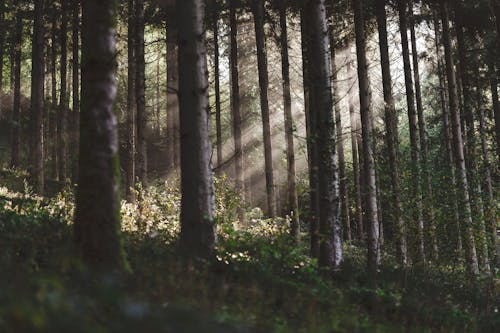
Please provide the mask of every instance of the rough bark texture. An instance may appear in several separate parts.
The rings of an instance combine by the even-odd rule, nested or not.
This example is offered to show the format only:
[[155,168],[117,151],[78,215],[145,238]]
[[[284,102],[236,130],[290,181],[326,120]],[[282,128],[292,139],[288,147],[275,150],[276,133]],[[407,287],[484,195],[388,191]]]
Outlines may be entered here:
[[459,210],[463,240],[465,251],[466,267],[468,274],[475,277],[479,274],[478,262],[477,257],[472,225],[471,208],[466,166],[464,156],[462,133],[460,119],[460,115],[456,77],[452,52],[449,22],[449,5],[448,0],[440,0],[440,10],[443,29],[443,41],[445,52],[446,74],[447,72],[450,111],[453,139],[454,160],[457,173],[457,188],[459,204]]
[[20,106],[21,90],[20,92],[21,84],[21,67],[22,45],[22,35],[23,25],[21,13],[16,10],[15,36],[13,46],[13,73],[14,88],[13,105],[12,117],[11,152],[11,167],[18,167],[20,161],[19,157],[20,153]]
[[[496,149],[497,158],[500,163],[500,108],[498,94],[498,78],[495,71],[494,79],[496,83],[492,89],[494,108],[495,129]],[[495,18],[496,28],[496,51],[497,57],[500,53],[500,3],[496,0],[491,0],[491,4]],[[498,66],[498,61],[496,64],[493,60],[493,66],[494,68]]]
[[136,113],[135,84],[135,4],[134,0],[128,0],[128,15],[127,50],[127,59],[128,63],[127,74],[127,147],[126,190],[126,197],[129,202],[135,202],[135,190],[134,192],[136,177],[135,163],[136,161]]
[[44,0],[36,0],[34,4],[34,24],[32,44],[32,61],[31,84],[31,116],[32,126],[31,169],[31,176],[33,185],[37,192],[43,194],[44,188],[44,160],[43,149],[44,141],[43,128],[44,94],[45,71],[44,64],[44,39],[43,16]]
[[260,92],[260,100],[264,146],[265,168],[267,203],[267,214],[271,217],[276,217],[276,204],[273,165],[271,130],[269,105],[268,96],[268,89],[269,83],[267,63],[266,38],[264,28],[264,0],[253,0],[253,7],[255,34],[256,40],[259,84]]
[[177,170],[179,166],[180,156],[179,113],[179,101],[178,92],[179,84],[178,61],[178,35],[177,16],[173,8],[168,8],[166,21],[167,37],[166,41],[167,53],[167,133],[167,160],[168,170],[171,172]]
[[214,80],[215,100],[216,122],[216,134],[217,156],[217,170],[220,174],[223,161],[222,142],[221,104],[220,79],[220,64],[219,41],[219,33],[218,16],[216,13],[213,18],[212,26],[214,42]]
[[372,111],[371,106],[371,90],[368,78],[368,69],[366,57],[366,45],[364,23],[364,9],[361,0],[352,0],[354,12],[356,43],[358,76],[362,130],[363,144],[363,171],[365,179],[365,188],[364,190],[366,197],[365,217],[367,221],[368,255],[368,266],[371,271],[375,271],[380,264],[379,230],[378,223],[377,198],[376,179],[375,175],[373,145]]
[[280,4],[280,46],[282,66],[282,79],[283,91],[284,113],[284,117],[285,135],[287,147],[286,151],[287,161],[287,214],[290,214],[291,222],[291,236],[295,241],[299,241],[300,227],[300,220],[298,204],[298,197],[296,185],[296,167],[295,163],[294,132],[294,127],[292,109],[290,77],[290,69],[288,47],[288,37],[286,1],[282,0]]
[[89,267],[108,270],[125,266],[119,235],[120,223],[119,172],[117,121],[114,111],[114,105],[117,89],[115,76],[116,58],[115,31],[114,27],[116,6],[114,1],[84,0],[82,4],[83,25],[82,30],[82,103],[80,133],[79,183],[77,188],[74,230],[74,240],[77,254]]
[[337,267],[342,260],[342,255],[340,210],[338,192],[338,178],[336,166],[336,140],[335,123],[332,110],[333,110],[332,95],[330,80],[330,69],[327,26],[326,19],[325,0],[311,0],[306,2],[305,9],[305,15],[307,15],[309,52],[308,72],[310,79],[312,109],[317,121],[315,127],[311,127],[311,131],[317,139],[313,144],[317,146],[318,158],[318,178],[319,216],[319,265],[325,267]]
[[136,175],[139,181],[145,186],[147,185],[147,145],[146,138],[147,118],[145,106],[145,65],[144,42],[144,0],[136,0],[136,9],[135,13],[136,17],[136,27],[135,31],[136,35],[135,43],[136,43],[135,53],[136,67],[135,83],[136,99],[136,115],[137,137]]
[[51,25],[51,90],[51,109],[49,113],[49,130],[51,139],[51,153],[50,172],[51,178],[55,180],[58,179],[58,127],[57,116],[59,108],[58,108],[57,85],[57,15],[56,8],[52,6]]
[[206,52],[204,33],[204,15],[205,11],[204,0],[184,0],[177,2],[177,10],[179,18],[179,27],[179,96],[181,135],[183,139],[181,143],[181,189],[182,193],[181,212],[181,242],[190,250],[201,256],[210,256],[214,254],[216,237],[213,218],[214,208],[214,199],[212,173],[210,164],[211,146],[209,135],[210,125],[210,119],[208,101],[208,86]]
[[234,144],[235,176],[236,187],[238,191],[243,191],[243,176],[242,131],[241,127],[242,121],[241,116],[239,84],[238,59],[237,32],[237,28],[236,5],[234,1],[230,1],[229,7],[230,11],[230,54],[231,100],[232,124],[232,128]]
[[58,142],[58,175],[60,181],[66,181],[67,175],[67,124],[69,109],[68,104],[69,100],[67,95],[67,44],[68,22],[68,0],[61,0],[62,6],[61,28],[60,33],[60,99],[58,111],[57,122],[58,134],[57,138]]
[[79,125],[80,99],[79,57],[79,39],[80,19],[79,15],[80,11],[80,0],[72,0],[72,97],[71,132],[71,176],[74,183],[76,183],[78,176],[78,138],[79,136],[78,131]]
[[402,264],[406,266],[407,260],[407,251],[406,238],[404,230],[404,221],[401,210],[400,187],[399,145],[398,138],[397,119],[397,115],[392,87],[392,78],[391,74],[387,32],[387,20],[384,0],[377,0],[376,5],[376,10],[378,27],[379,43],[381,62],[383,90],[385,106],[384,111],[384,116],[386,132],[386,141],[389,158],[389,166],[391,178],[391,218],[393,222],[396,242],[397,242],[397,254]]

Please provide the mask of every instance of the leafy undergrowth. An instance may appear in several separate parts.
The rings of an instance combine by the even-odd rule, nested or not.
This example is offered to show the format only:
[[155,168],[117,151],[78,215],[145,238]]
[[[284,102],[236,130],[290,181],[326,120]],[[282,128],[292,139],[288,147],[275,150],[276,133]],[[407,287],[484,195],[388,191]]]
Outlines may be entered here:
[[345,265],[336,273],[319,271],[314,260],[308,257],[304,246],[293,246],[287,242],[287,223],[286,219],[264,220],[258,210],[248,210],[245,224],[235,222],[238,200],[221,179],[217,184],[217,215],[219,238],[216,260],[210,263],[185,256],[177,246],[179,195],[174,186],[163,184],[144,191],[138,190],[142,200],[136,205],[122,203],[123,234],[127,257],[133,272],[121,274],[88,272],[71,257],[71,229],[72,193],[67,189],[49,200],[31,195],[28,187],[22,192],[13,192],[0,187],[0,332],[277,332],[462,332],[466,331],[495,332],[500,326],[498,280],[485,279],[476,286],[466,285],[461,270],[447,267],[409,271],[387,264],[375,278],[365,271],[364,251],[354,244],[345,244]]

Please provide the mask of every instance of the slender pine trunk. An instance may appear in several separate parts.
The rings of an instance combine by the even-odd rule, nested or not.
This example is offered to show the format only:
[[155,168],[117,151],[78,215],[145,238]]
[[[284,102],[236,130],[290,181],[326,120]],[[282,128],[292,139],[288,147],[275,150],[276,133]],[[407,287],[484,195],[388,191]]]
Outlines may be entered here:
[[61,0],[62,5],[62,9],[60,37],[60,100],[57,118],[58,138],[58,172],[59,180],[63,182],[66,181],[67,175],[67,140],[68,136],[67,130],[68,126],[67,125],[69,110],[68,102],[69,103],[67,91],[67,44],[68,22],[68,0]]
[[146,139],[147,119],[145,104],[145,65],[144,42],[144,0],[136,0],[135,15],[136,23],[135,32],[136,36],[135,41],[135,52],[136,68],[135,81],[136,113],[137,135],[137,144],[136,174],[139,181],[145,186],[147,185],[147,143]]
[[128,63],[127,74],[127,146],[127,160],[126,183],[126,197],[129,202],[135,202],[135,196],[136,166],[136,112],[135,85],[135,4],[134,0],[128,0],[128,15],[127,48],[127,59]]

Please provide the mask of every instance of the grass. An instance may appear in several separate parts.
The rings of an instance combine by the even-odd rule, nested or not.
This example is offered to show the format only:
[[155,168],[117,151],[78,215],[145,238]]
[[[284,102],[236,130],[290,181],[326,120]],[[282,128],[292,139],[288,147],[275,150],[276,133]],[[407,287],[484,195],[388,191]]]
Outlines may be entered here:
[[[496,332],[500,326],[499,279],[485,278],[475,286],[466,284],[461,267],[440,266],[426,269],[402,270],[388,257],[378,276],[371,276],[365,270],[365,250],[356,243],[345,244],[345,261],[341,270],[333,273],[319,270],[315,261],[308,257],[305,245],[294,246],[287,241],[286,220],[265,220],[255,211],[249,211],[246,225],[235,223],[231,217],[234,206],[230,201],[231,196],[222,181],[218,185],[219,200],[217,205],[219,229],[219,242],[216,257],[212,263],[184,256],[177,245],[178,222],[176,218],[178,194],[174,187],[160,186],[149,190],[140,212],[136,206],[123,203],[123,234],[127,257],[134,272],[126,274],[87,271],[71,255],[71,220],[72,198],[69,190],[50,199],[33,196],[21,183],[8,185],[22,192],[0,188],[0,332],[281,332]],[[139,217],[147,222],[145,228],[136,228],[132,222]]]

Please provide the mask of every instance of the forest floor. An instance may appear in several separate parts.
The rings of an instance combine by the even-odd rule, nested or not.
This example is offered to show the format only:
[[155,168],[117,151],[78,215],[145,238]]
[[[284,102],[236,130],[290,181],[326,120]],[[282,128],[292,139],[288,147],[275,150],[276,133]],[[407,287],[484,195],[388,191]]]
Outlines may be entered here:
[[[463,270],[459,266],[444,266],[422,269],[400,269],[389,256],[377,277],[365,272],[365,251],[354,243],[345,244],[345,259],[342,269],[335,273],[318,271],[316,263],[307,256],[306,240],[302,246],[294,246],[287,241],[283,220],[252,219],[245,228],[220,217],[217,259],[213,263],[187,258],[176,246],[178,226],[171,226],[176,217],[160,218],[164,214],[171,214],[178,209],[178,194],[171,194],[168,189],[154,192],[140,209],[145,228],[134,228],[129,222],[136,218],[136,206],[122,205],[124,231],[123,240],[131,272],[118,274],[87,271],[71,257],[71,223],[72,195],[67,190],[51,198],[42,198],[32,195],[22,179],[23,175],[4,171],[0,178],[0,206],[0,332],[205,332],[432,332],[498,332],[500,325],[500,309],[499,276],[483,279],[475,286],[464,283]],[[218,201],[219,213],[227,212],[222,209],[224,202]]]

